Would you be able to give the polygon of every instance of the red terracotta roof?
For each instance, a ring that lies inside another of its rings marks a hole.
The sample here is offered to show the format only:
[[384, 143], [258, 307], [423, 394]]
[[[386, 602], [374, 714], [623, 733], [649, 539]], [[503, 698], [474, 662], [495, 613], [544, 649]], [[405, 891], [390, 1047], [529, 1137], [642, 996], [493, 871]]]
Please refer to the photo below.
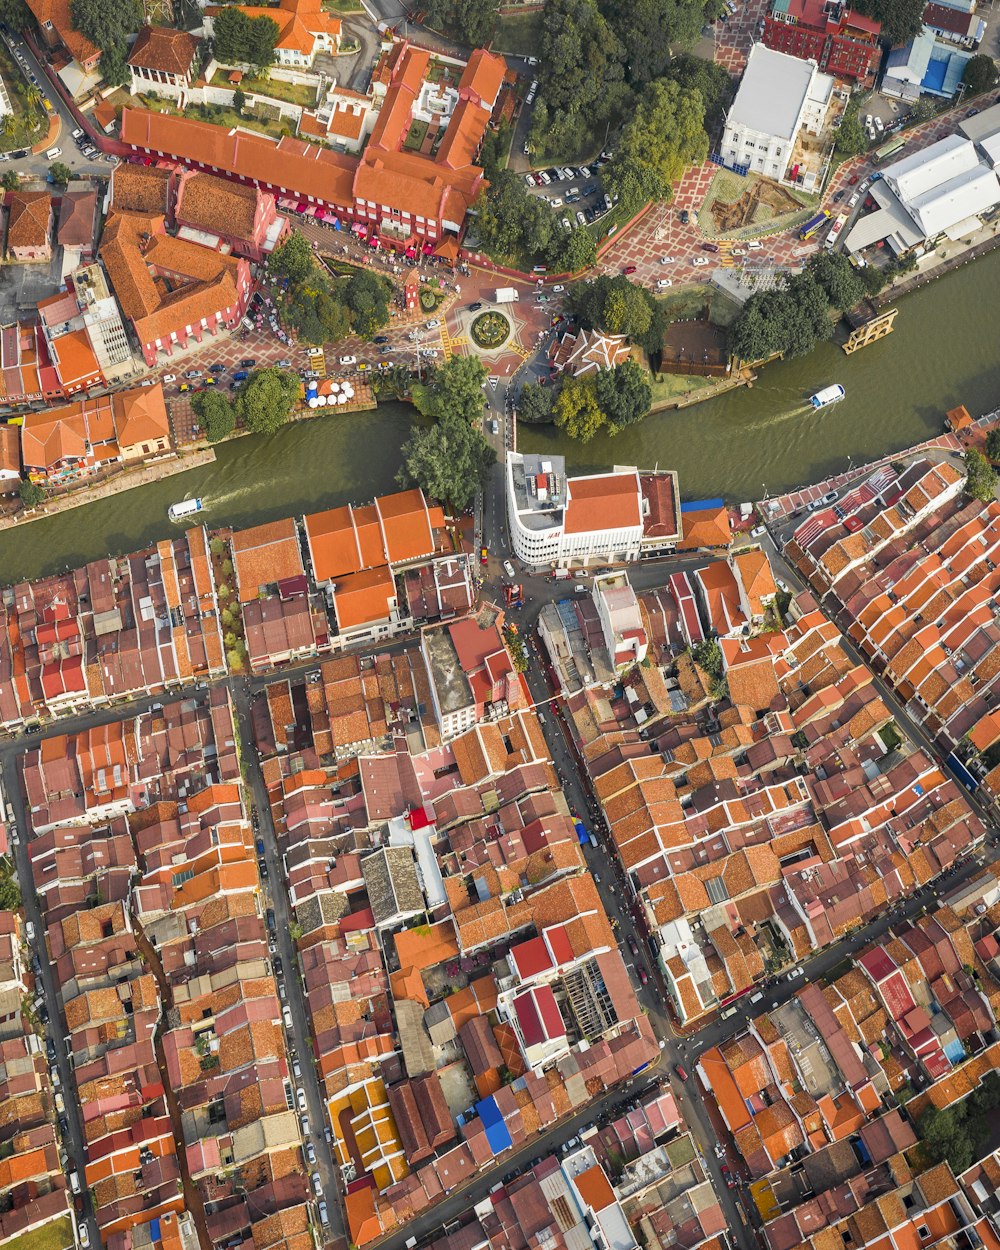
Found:
[[567, 503], [565, 511], [564, 529], [567, 534], [616, 530], [634, 527], [641, 524], [642, 514], [637, 473], [632, 472], [608, 474], [584, 478], [567, 478]]

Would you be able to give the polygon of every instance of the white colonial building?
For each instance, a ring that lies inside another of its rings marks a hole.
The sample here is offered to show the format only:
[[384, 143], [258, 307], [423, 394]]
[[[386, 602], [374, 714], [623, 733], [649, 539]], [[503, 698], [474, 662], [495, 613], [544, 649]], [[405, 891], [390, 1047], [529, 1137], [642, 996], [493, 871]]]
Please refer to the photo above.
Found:
[[644, 532], [644, 506], [638, 470], [634, 467], [615, 467], [611, 472], [567, 479], [564, 457], [508, 452], [506, 462], [508, 519], [514, 553], [524, 564], [535, 567], [638, 560]]
[[[784, 182], [799, 182], [793, 153], [797, 139], [802, 129], [815, 136], [822, 132], [833, 95], [834, 78], [819, 71], [815, 61], [799, 59], [757, 43], [752, 46], [737, 94], [727, 116], [721, 151], [723, 165]], [[807, 178], [801, 184], [810, 190]]]

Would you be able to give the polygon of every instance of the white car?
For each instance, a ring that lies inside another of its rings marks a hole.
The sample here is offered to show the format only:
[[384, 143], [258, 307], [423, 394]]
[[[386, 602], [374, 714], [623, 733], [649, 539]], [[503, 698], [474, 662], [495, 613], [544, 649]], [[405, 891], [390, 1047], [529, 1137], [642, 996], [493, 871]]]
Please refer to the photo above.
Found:
[[757, 240], [751, 240], [746, 245], [747, 249], [753, 251], [763, 249], [763, 243]]
[[735, 247], [731, 249], [731, 255], [736, 256], [743, 256], [747, 254], [746, 248], [740, 247]]
[[871, 114], [867, 114], [865, 118], [865, 122], [864, 124], [866, 129], [871, 130], [873, 127], [873, 117]]
[[561, 225], [566, 231], [572, 230], [573, 227], [571, 222], [567, 216], [561, 219]]
[[350, 355], [339, 358], [339, 365], [346, 366], [357, 364], [357, 359], [354, 355]]
[[503, 569], [506, 575], [511, 578], [515, 578], [515, 569], [509, 560], [505, 560], [503, 563]]
[[579, 225], [582, 226], [586, 225], [586, 215], [581, 211], [576, 212], [576, 220]]
[[552, 289], [553, 293], [561, 293], [565, 291], [565, 286], [560, 284], [553, 287]]
[[316, 1161], [316, 1156], [315, 1149], [310, 1140], [305, 1143], [304, 1151], [307, 1162], [311, 1165], [315, 1165]]
[[311, 1180], [314, 1193], [317, 1197], [322, 1197], [322, 1183], [318, 1173], [311, 1173]]
[[876, 130], [881, 134], [884, 130], [884, 125], [882, 121], [879, 117], [875, 117], [874, 122]]
[[307, 1103], [304, 1088], [298, 1087], [296, 1091], [296, 1100], [299, 1110], [303, 1113], [307, 1111]]
[[848, 209], [854, 208], [857, 204], [859, 199], [859, 193], [854, 193], [848, 201]]
[[440, 327], [441, 323], [440, 319], [435, 319], [425, 322], [425, 328], [430, 329], [435, 329]]
[[161, 381], [164, 383], [172, 383], [176, 381], [176, 375], [171, 373], [163, 375]]
[[321, 1223], [324, 1227], [329, 1225], [329, 1221], [327, 1205], [325, 1201], [321, 1201], [318, 1205], [318, 1212]]
[[78, 1222], [78, 1237], [80, 1246], [85, 1250], [90, 1246], [90, 1238], [89, 1229], [84, 1219]]
[[46, 151], [45, 156], [47, 160], [52, 161], [58, 159], [61, 155], [61, 150], [59, 147], [55, 147]]
[[673, 284], [671, 279], [662, 279], [657, 281], [657, 288], [660, 289], [670, 288]]
[[552, 180], [548, 173], [542, 170], [537, 176], [543, 185], [549, 185]]
[[672, 256], [662, 256], [659, 260], [660, 265], [665, 265], [674, 263], [676, 258]]
[[553, 196], [551, 197], [546, 197], [551, 207], [556, 208], [563, 206], [563, 198], [558, 196]]
[[707, 266], [710, 263], [706, 257], [696, 257], [692, 259], [692, 264], [697, 267]]
[[526, 173], [524, 177], [525, 184], [530, 187], [535, 186], [535, 176], [531, 173]]
[[74, 130], [73, 129], [71, 137], [74, 139], [78, 139], [83, 137], [84, 133], [83, 129], [78, 128]]

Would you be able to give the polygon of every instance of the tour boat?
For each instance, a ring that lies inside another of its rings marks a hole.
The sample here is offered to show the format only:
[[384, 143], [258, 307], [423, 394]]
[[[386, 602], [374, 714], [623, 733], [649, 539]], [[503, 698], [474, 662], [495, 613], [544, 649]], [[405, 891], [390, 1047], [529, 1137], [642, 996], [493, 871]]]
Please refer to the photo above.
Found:
[[814, 408], [821, 408], [837, 402], [845, 397], [845, 389], [842, 385], [836, 384], [821, 390], [812, 396], [810, 402]]
[[201, 511], [204, 506], [201, 498], [193, 498], [171, 505], [168, 509], [168, 516], [171, 521], [178, 521], [195, 514]]

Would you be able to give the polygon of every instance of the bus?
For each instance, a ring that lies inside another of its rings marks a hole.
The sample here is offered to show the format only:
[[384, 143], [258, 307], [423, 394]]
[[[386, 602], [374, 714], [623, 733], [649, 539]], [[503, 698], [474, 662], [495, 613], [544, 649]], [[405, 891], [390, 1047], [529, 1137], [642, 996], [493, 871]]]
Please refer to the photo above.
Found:
[[798, 236], [801, 241], [805, 241], [809, 239], [818, 231], [820, 227], [826, 223], [830, 216], [829, 210], [822, 210], [803, 225], [799, 232]]
[[902, 150], [906, 143], [906, 139], [901, 135], [897, 135], [892, 139], [881, 147], [875, 153], [873, 159], [875, 163], [881, 163], [889, 159], [897, 153]]
[[824, 247], [828, 249], [833, 249], [848, 219], [847, 213], [841, 213], [836, 218], [824, 242]]

